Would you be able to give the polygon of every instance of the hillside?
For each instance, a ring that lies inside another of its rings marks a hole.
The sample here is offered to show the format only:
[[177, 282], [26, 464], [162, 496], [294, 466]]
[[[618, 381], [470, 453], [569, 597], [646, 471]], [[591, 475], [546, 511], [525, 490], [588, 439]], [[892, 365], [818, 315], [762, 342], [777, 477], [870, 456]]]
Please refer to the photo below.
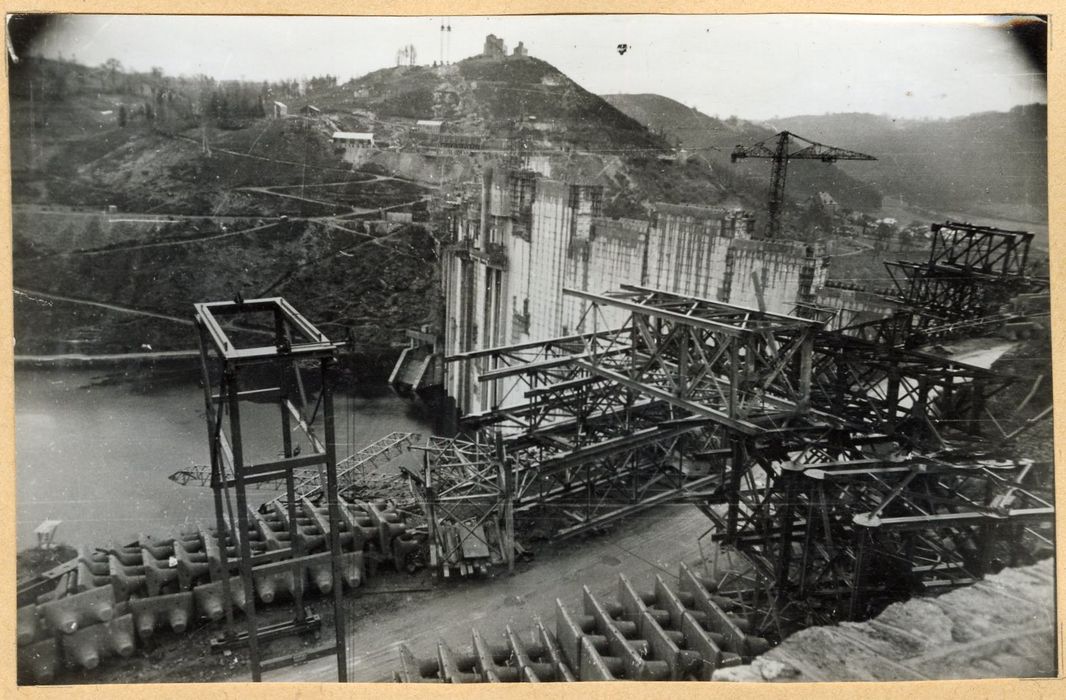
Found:
[[[680, 159], [672, 143], [538, 59], [530, 57], [476, 57], [441, 67], [411, 66], [386, 68], [341, 85], [331, 76], [263, 84], [125, 71], [115, 62], [92, 68], [65, 61], [28, 59], [10, 67], [15, 286], [27, 294], [16, 303], [16, 330], [21, 354], [129, 352], [148, 346], [158, 351], [190, 346], [192, 339], [181, 323], [195, 300], [282, 293], [333, 328], [359, 327], [368, 353], [387, 356], [402, 329], [427, 322], [434, 275], [433, 242], [422, 225], [399, 227], [384, 220], [384, 208], [398, 208], [425, 222], [434, 187], [474, 176], [485, 163], [517, 147], [544, 156], [555, 178], [605, 186], [604, 213], [609, 216], [641, 216], [650, 202], [663, 201], [760, 208], [762, 191], [703, 158]], [[480, 137], [494, 152], [456, 152], [443, 159], [419, 147], [417, 119], [442, 119], [445, 134]], [[335, 130], [374, 131], [378, 147], [362, 167], [354, 169], [331, 140]]]
[[[664, 96], [652, 94], [615, 94], [603, 96], [607, 101], [653, 131], [691, 151], [696, 152], [711, 163], [719, 177], [736, 189], [746, 191], [764, 206], [770, 171], [767, 161], [730, 163], [729, 154], [737, 144], [750, 144], [772, 137], [777, 132], [769, 127], [733, 117], [723, 120], [705, 114]], [[854, 178], [839, 168], [818, 163], [797, 161], [789, 165], [787, 196], [796, 203], [822, 191], [828, 192], [845, 207], [862, 210], [876, 209], [880, 202], [880, 191], [864, 182], [859, 167], [854, 168]], [[797, 129], [802, 136], [815, 137]]]
[[862, 150], [877, 155], [877, 163], [847, 164], [840, 166], [858, 178], [874, 184], [886, 194], [920, 206], [1037, 223], [1047, 222], [1047, 106], [1040, 103], [1015, 107], [1008, 112], [986, 112], [952, 119], [923, 121], [895, 119], [869, 114], [843, 114], [798, 116], [776, 121], [774, 127], [796, 131], [815, 140], [829, 139], [835, 145]]
[[592, 94], [545, 61], [532, 57], [489, 58], [477, 55], [447, 66], [401, 66], [377, 70], [343, 85], [309, 93], [290, 106], [312, 105], [334, 116], [339, 124], [348, 128], [367, 128], [396, 137], [416, 119], [442, 120], [444, 133], [481, 136], [501, 143], [510, 138], [535, 151], [555, 153], [552, 159], [552, 177], [602, 184], [606, 189], [605, 211], [608, 215], [625, 216], [641, 215], [647, 202], [661, 201], [754, 206], [760, 197], [751, 187], [735, 188], [732, 176], [711, 170], [704, 161], [684, 163], [673, 160], [673, 143], [597, 95]]
[[194, 301], [282, 294], [331, 334], [342, 339], [348, 327], [356, 330], [363, 368], [371, 378], [387, 369], [404, 328], [425, 323], [434, 280], [434, 242], [422, 225], [381, 222], [380, 209], [397, 207], [424, 216], [429, 188], [371, 170], [353, 170], [332, 147], [329, 125], [264, 117], [262, 102], [273, 95], [270, 86], [227, 84], [84, 67], [73, 63], [30, 59], [12, 68], [13, 276], [16, 289], [15, 332], [19, 355], [129, 353], [149, 349], [156, 352], [194, 347], [197, 340], [188, 325]]
[[551, 133], [561, 135], [567, 143], [586, 148], [663, 148], [667, 144], [637, 121], [619, 111], [599, 97], [587, 91], [547, 62], [531, 57], [489, 58], [477, 55], [447, 66], [399, 66], [377, 70], [342, 85], [312, 90], [289, 105], [294, 109], [311, 103], [329, 113], [343, 114], [358, 110], [374, 115], [373, 122], [387, 127], [390, 120], [436, 119], [445, 121], [445, 131], [499, 137], [511, 136], [520, 130], [539, 132], [534, 123]]
[[[381, 69], [340, 85], [330, 76], [269, 84], [219, 83], [206, 77], [176, 78], [43, 60], [26, 62], [13, 72], [11, 85], [13, 124], [20, 136], [13, 150], [16, 202], [92, 206], [115, 205], [121, 210], [193, 215], [331, 214], [335, 207], [262, 195], [251, 190], [288, 185], [314, 186], [360, 179], [330, 144], [333, 130], [372, 131], [384, 147], [370, 162], [437, 184], [445, 177], [468, 177], [477, 170], [477, 158], [454, 153], [444, 171], [439, 162], [423, 159], [411, 148], [416, 119], [443, 120], [445, 133], [490, 139], [501, 151], [516, 143], [528, 150], [550, 154], [553, 177], [605, 185], [605, 213], [617, 216], [641, 215], [649, 202], [661, 201], [757, 207], [762, 193], [727, 170], [716, 170], [704, 159], [686, 162], [674, 158], [673, 143], [580, 86], [546, 62], [529, 56], [500, 58], [475, 56], [447, 66], [400, 66]], [[398, 200], [386, 198], [347, 203], [353, 206], [388, 206]], [[289, 118], [269, 119], [275, 101], [287, 104]], [[313, 121], [295, 117], [311, 105], [323, 116]], [[30, 114], [29, 84], [38, 85], [38, 101]]]

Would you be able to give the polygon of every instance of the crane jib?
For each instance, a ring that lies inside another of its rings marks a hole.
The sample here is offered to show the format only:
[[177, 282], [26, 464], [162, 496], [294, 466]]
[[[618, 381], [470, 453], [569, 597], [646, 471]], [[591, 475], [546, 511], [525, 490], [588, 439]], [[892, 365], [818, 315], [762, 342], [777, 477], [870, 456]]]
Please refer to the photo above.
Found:
[[[784, 189], [787, 173], [787, 163], [791, 160], [805, 159], [831, 163], [841, 160], [877, 160], [874, 156], [838, 147], [830, 146], [809, 140], [787, 131], [782, 131], [773, 137], [749, 146], [737, 145], [730, 155], [731, 162], [746, 158], [762, 158], [772, 160], [772, 165], [766, 238], [775, 238], [779, 236], [781, 223], [781, 212], [784, 202]], [[803, 147], [789, 153], [789, 146], [792, 141]], [[772, 141], [773, 147], [768, 146]]]

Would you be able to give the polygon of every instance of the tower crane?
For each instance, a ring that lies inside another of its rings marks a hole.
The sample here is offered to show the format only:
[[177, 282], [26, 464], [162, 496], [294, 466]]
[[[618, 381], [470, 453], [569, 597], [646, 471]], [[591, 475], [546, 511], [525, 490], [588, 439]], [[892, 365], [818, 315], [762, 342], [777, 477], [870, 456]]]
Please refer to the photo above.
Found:
[[[832, 163], [838, 160], [877, 160], [873, 156], [837, 147], [829, 146], [808, 140], [787, 131], [782, 131], [773, 137], [749, 146], [737, 145], [730, 155], [731, 162], [746, 158], [763, 158], [772, 160], [772, 165], [768, 214], [767, 238], [779, 237], [781, 225], [781, 212], [784, 202], [784, 194], [788, 163], [791, 160], [805, 159], [820, 160], [825, 163]], [[791, 151], [794, 142], [800, 148]]]

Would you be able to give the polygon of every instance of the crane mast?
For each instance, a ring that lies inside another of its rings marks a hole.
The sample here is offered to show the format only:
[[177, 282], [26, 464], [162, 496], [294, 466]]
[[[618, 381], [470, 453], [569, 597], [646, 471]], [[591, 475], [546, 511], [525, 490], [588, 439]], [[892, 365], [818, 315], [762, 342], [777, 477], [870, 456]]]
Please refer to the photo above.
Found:
[[[779, 238], [781, 229], [781, 215], [784, 204], [784, 194], [789, 160], [820, 160], [825, 163], [832, 163], [838, 160], [876, 160], [874, 156], [814, 142], [787, 131], [783, 131], [773, 137], [749, 146], [737, 145], [731, 154], [730, 159], [732, 163], [745, 158], [761, 158], [771, 160], [772, 165], [768, 207], [767, 238]], [[801, 147], [790, 152], [792, 142], [796, 142]]]

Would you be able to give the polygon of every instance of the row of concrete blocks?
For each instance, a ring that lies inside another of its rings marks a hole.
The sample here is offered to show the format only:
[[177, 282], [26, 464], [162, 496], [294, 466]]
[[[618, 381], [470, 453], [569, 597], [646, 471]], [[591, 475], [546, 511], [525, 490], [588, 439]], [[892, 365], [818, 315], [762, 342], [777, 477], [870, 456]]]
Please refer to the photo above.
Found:
[[[137, 544], [105, 552], [81, 548], [75, 566], [57, 578], [55, 589], [18, 610], [19, 677], [29, 682], [48, 682], [53, 679], [62, 655], [73, 667], [95, 668], [103, 657], [131, 655], [136, 639], [146, 643], [159, 628], [169, 627], [174, 633], [183, 633], [192, 619], [220, 620], [225, 615], [222, 560], [214, 530], [184, 531], [174, 539], [158, 540], [141, 535]], [[341, 559], [342, 581], [351, 590], [358, 588], [380, 560], [392, 560], [398, 569], [417, 545], [396, 512], [384, 503], [343, 505], [341, 543], [345, 550]], [[305, 502], [295, 531], [304, 552], [313, 552], [297, 558], [289, 556], [253, 567], [253, 585], [257, 598], [264, 604], [307, 587], [307, 578], [322, 595], [332, 591], [331, 557], [325, 549], [329, 525], [326, 510]], [[280, 515], [250, 513], [253, 556], [289, 548], [293, 540]], [[237, 551], [232, 535], [227, 535], [228, 582], [231, 599], [238, 611], [246, 608], [245, 590], [238, 574]]]
[[531, 637], [523, 638], [507, 626], [502, 643], [489, 643], [474, 629], [472, 647], [457, 653], [443, 641], [438, 643], [436, 658], [417, 658], [405, 644], [400, 646], [401, 668], [394, 676], [398, 682], [443, 682], [448, 683], [624, 680], [710, 680], [715, 669], [743, 664], [770, 647], [765, 639], [750, 635], [747, 621], [731, 612], [736, 604], [730, 599], [715, 595], [716, 584], [697, 575], [682, 563], [677, 590], [656, 576], [654, 590], [639, 592], [623, 574], [619, 574], [617, 601], [599, 601], [586, 586], [583, 590], [583, 614], [573, 614], [557, 599], [554, 634], [536, 619]]
[[[364, 501], [342, 502], [340, 510], [341, 525], [340, 540], [342, 548], [347, 551], [364, 551], [373, 554], [372, 568], [379, 561], [392, 561], [399, 571], [412, 553], [419, 548], [418, 542], [407, 530], [401, 514], [387, 501], [368, 502]], [[291, 531], [296, 531], [300, 549], [305, 552], [328, 548], [329, 524], [328, 507], [314, 505], [304, 496], [297, 503], [296, 528], [290, 528], [287, 509], [281, 502], [272, 502], [266, 506], [266, 513], [250, 511], [249, 522], [254, 537], [260, 538], [268, 550], [279, 549], [293, 546]]]

